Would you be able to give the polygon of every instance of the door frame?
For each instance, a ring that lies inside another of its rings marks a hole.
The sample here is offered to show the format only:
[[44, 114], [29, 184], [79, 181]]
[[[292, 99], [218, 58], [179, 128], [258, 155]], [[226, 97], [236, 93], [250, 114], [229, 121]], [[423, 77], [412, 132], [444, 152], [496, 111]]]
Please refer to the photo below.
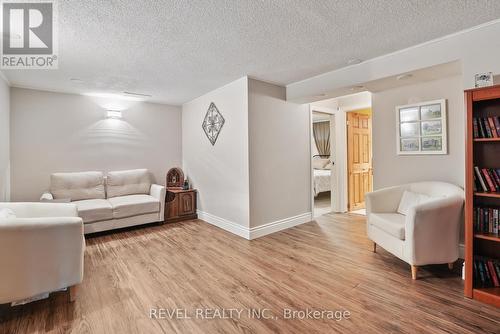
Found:
[[331, 157], [334, 163], [331, 175], [331, 212], [342, 213], [347, 212], [348, 195], [347, 188], [348, 175], [347, 170], [347, 126], [346, 113], [339, 109], [336, 110], [332, 108], [313, 106], [309, 104], [310, 144], [310, 171], [311, 185], [310, 189], [311, 207], [311, 212], [314, 212], [314, 183], [313, 160], [312, 154], [313, 150], [313, 111], [330, 114], [330, 127], [335, 129], [334, 136], [331, 136], [331, 147], [335, 153]]

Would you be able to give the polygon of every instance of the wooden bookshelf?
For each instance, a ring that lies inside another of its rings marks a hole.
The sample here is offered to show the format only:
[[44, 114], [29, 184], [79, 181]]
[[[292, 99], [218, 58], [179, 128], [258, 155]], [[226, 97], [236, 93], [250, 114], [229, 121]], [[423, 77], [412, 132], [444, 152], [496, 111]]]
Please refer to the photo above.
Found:
[[464, 292], [467, 297], [471, 298], [500, 307], [500, 288], [484, 288], [474, 281], [473, 262], [474, 256], [482, 256], [500, 259], [500, 237], [490, 234], [474, 232], [473, 219], [474, 208], [482, 206], [489, 207], [500, 207], [500, 193], [490, 192], [474, 192], [474, 165], [483, 168], [500, 168], [500, 138], [474, 138], [473, 123], [474, 117], [485, 117], [500, 116], [500, 85], [490, 87], [474, 89], [465, 91], [465, 100], [467, 109], [466, 128], [466, 176], [465, 235], [465, 283]]
[[474, 196], [485, 197], [496, 198], [500, 198], [500, 193], [494, 192], [496, 193], [490, 192], [491, 193], [483, 192], [476, 192], [475, 191]]
[[488, 240], [496, 242], [500, 242], [500, 238], [498, 235], [482, 233], [476, 233], [475, 232], [474, 237], [480, 239]]
[[498, 142], [500, 141], [500, 137], [498, 138], [476, 138], [475, 137], [474, 142]]

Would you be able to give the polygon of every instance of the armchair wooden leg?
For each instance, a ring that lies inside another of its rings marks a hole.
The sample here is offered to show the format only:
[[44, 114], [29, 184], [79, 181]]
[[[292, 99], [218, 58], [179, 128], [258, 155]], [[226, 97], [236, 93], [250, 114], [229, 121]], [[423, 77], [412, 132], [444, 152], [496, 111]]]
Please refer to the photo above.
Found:
[[411, 269], [412, 279], [415, 280], [417, 279], [417, 275], [418, 267], [413, 265], [411, 265]]
[[454, 264], [455, 263], [448, 263], [448, 266], [449, 270], [453, 270]]
[[376, 253], [376, 249], [377, 245], [374, 241], [373, 246], [373, 252]]
[[68, 288], [68, 292], [69, 302], [71, 302], [71, 303], [75, 301], [78, 293], [78, 287], [79, 286], [75, 285]]

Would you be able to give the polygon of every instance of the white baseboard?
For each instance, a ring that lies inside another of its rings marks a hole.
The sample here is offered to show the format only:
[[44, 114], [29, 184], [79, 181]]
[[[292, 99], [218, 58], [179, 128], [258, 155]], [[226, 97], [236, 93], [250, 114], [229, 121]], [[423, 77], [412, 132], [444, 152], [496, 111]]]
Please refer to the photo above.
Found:
[[198, 218], [210, 224], [218, 227], [232, 233], [244, 238], [250, 240], [250, 234], [248, 228], [220, 217], [198, 210]]
[[212, 225], [216, 226], [234, 234], [249, 240], [255, 239], [267, 235], [305, 223], [312, 221], [312, 213], [310, 212], [273, 222], [263, 225], [251, 228], [245, 227], [238, 224], [217, 216], [198, 210], [198, 215], [200, 219]]
[[303, 214], [287, 218], [256, 227], [250, 228], [250, 239], [254, 239], [270, 234], [293, 227], [298, 225], [312, 221], [312, 213], [308, 212]]

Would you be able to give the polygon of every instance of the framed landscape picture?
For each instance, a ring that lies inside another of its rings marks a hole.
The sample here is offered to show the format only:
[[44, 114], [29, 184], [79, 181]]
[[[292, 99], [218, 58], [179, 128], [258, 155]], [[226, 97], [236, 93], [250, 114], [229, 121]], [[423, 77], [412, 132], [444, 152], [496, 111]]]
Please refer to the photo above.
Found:
[[397, 155], [418, 155], [441, 154], [447, 154], [447, 142], [446, 99], [396, 107], [397, 127]]

